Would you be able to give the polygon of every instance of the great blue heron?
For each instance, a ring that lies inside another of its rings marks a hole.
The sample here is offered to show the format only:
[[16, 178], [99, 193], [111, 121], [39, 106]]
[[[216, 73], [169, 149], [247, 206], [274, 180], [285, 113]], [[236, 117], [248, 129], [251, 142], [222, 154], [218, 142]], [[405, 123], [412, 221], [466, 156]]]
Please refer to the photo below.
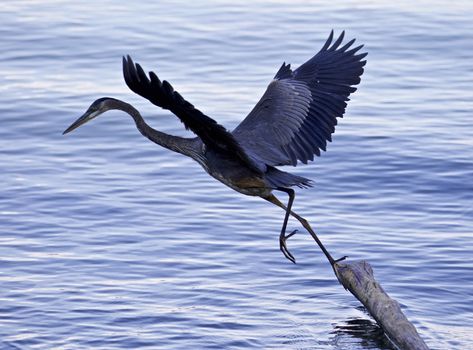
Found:
[[[200, 164], [213, 177], [235, 190], [246, 195], [258, 196], [284, 209], [286, 213], [279, 238], [280, 249], [286, 258], [295, 263], [295, 259], [286, 246], [286, 240], [295, 234], [296, 230], [286, 235], [286, 229], [289, 215], [293, 216], [307, 229], [324, 253], [332, 266], [343, 258], [336, 260], [332, 258], [306, 220], [291, 210], [295, 195], [293, 186], [304, 188], [311, 187], [311, 180], [279, 170], [276, 166], [291, 165], [296, 166], [298, 160], [305, 164], [316, 155], [320, 157], [320, 150], [325, 150], [337, 123], [337, 117], [343, 117], [350, 93], [354, 92], [364, 70], [366, 53], [356, 54], [364, 45], [350, 49], [355, 39], [341, 46], [344, 36], [344, 31], [332, 44], [333, 30], [321, 50], [314, 56], [295, 70], [283, 63], [260, 100], [246, 118], [231, 132], [197, 109], [187, 101], [165, 80], [161, 82], [155, 73], [151, 72], [147, 76], [139, 64], [135, 64], [129, 56], [123, 58], [123, 73], [126, 84], [134, 92], [160, 107], [171, 111], [184, 123], [185, 127], [197, 134], [196, 138], [183, 138], [167, 134], [150, 127], [135, 108], [126, 102], [108, 97], [101, 98], [92, 103], [86, 112], [64, 131], [64, 135], [109, 110], [120, 110], [130, 114], [141, 134], [159, 145], [192, 158]], [[272, 190], [284, 191], [289, 197], [287, 206], [280, 202]]]

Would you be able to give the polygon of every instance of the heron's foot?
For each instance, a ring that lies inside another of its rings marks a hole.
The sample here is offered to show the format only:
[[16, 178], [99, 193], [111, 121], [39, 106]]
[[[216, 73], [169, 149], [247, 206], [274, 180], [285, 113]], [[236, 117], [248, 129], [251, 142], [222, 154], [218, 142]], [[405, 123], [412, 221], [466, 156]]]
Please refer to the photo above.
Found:
[[347, 257], [348, 259], [348, 256], [344, 256], [340, 258], [333, 261], [332, 265], [333, 265], [337, 263], [346, 259]]
[[290, 233], [291, 234], [285, 235], [283, 231], [280, 235], [280, 240], [279, 238], [280, 244], [280, 249], [286, 258], [295, 264], [296, 262], [295, 258], [294, 257], [289, 251], [286, 244], [287, 239], [288, 239], [298, 232], [295, 230]]

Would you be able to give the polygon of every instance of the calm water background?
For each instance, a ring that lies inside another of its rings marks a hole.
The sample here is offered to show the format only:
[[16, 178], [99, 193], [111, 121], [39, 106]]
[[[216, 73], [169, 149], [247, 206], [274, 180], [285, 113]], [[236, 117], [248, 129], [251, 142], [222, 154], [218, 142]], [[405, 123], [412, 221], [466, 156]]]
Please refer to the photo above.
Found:
[[[152, 126], [174, 134], [187, 135], [177, 119], [128, 91], [121, 77], [121, 55], [127, 54], [172, 83], [183, 95], [210, 116], [232, 129], [252, 108], [283, 61], [299, 65], [318, 51], [332, 28], [365, 44], [369, 55], [365, 74], [327, 153], [310, 165], [293, 170], [316, 181], [314, 189], [299, 191], [294, 208], [308, 218], [335, 256], [350, 255], [351, 259], [369, 259], [385, 289], [396, 298], [432, 349], [473, 349], [473, 129], [472, 125], [473, 39], [473, 6], [471, 2], [354, 1], [350, 2], [264, 1], [173, 2], [83, 1], [75, 5], [65, 1], [4, 1], [0, 5], [0, 334], [0, 349], [369, 349], [392, 349], [360, 304], [337, 283], [330, 268], [307, 233], [301, 232], [288, 243], [299, 264], [293, 265], [280, 254], [277, 238], [284, 212], [259, 199], [243, 196], [210, 178], [195, 162], [149, 143], [136, 130], [130, 118], [113, 111], [65, 137], [60, 134], [96, 98], [109, 95], [123, 99], [138, 107]], [[300, 228], [293, 220], [289, 228]]]

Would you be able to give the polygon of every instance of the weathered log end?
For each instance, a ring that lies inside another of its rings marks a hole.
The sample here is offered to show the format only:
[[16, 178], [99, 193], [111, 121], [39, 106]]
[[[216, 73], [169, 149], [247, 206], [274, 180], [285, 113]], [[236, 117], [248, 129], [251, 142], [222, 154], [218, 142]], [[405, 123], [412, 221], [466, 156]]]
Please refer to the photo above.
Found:
[[339, 282], [357, 298], [361, 302], [376, 321], [382, 328], [394, 345], [403, 350], [428, 350], [428, 347], [420, 337], [414, 325], [410, 323], [401, 310], [398, 302], [390, 298], [377, 281], [375, 280], [372, 268], [368, 262], [362, 260], [350, 262], [343, 261], [334, 265], [334, 270]]

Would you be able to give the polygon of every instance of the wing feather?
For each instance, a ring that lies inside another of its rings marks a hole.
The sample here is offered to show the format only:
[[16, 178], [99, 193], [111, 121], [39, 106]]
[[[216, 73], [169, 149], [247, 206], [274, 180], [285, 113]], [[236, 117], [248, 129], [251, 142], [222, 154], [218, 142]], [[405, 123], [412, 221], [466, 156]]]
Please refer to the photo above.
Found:
[[249, 114], [232, 133], [245, 150], [271, 166], [284, 165], [296, 165], [298, 160], [304, 163], [314, 159], [314, 155], [320, 156], [320, 150], [326, 151], [327, 142], [332, 140], [331, 136], [337, 124], [337, 118], [343, 117], [350, 94], [356, 91], [355, 85], [360, 84], [360, 78], [364, 70], [366, 53], [357, 54], [363, 45], [352, 48], [355, 38], [343, 44], [344, 32], [334, 41], [334, 34], [332, 30], [322, 48], [316, 55], [292, 72], [289, 64], [283, 63], [261, 99]]
[[202, 141], [207, 147], [223, 153], [230, 157], [234, 157], [240, 160], [254, 170], [258, 172], [262, 172], [266, 169], [264, 164], [258, 164], [255, 160], [250, 158], [232, 134], [214, 120], [207, 116], [197, 109], [189, 102], [182, 97], [172, 86], [169, 82], [160, 80], [154, 72], [150, 72], [148, 76], [139, 64], [135, 64], [131, 58], [128, 56], [123, 58], [123, 72], [125, 81], [128, 87], [134, 92], [147, 99], [152, 103], [164, 109], [170, 110], [183, 122], [186, 128], [194, 132]]

